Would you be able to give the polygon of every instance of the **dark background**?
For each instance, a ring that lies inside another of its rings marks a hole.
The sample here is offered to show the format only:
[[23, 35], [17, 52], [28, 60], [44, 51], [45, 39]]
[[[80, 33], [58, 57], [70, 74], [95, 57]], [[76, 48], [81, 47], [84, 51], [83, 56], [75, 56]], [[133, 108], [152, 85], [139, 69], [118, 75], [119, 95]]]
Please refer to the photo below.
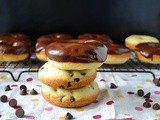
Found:
[[85, 33], [105, 33], [111, 36], [114, 42], [119, 43], [124, 43], [124, 39], [129, 35], [134, 34], [146, 34], [154, 36], [160, 39], [160, 0], [0, 0], [0, 34], [16, 32], [26, 33], [32, 37], [34, 44], [37, 37], [43, 34], [47, 34], [57, 32], [67, 33], [71, 34], [76, 37], [78, 34]]

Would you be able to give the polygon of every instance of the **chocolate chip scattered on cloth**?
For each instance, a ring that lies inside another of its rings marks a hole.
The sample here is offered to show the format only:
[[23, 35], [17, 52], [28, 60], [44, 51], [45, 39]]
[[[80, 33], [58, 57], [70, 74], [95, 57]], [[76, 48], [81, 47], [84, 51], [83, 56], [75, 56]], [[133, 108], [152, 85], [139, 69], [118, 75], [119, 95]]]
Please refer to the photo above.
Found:
[[[147, 120], [160, 119], [159, 105], [160, 103], [160, 88], [153, 83], [153, 78], [151, 74], [139, 73], [124, 73], [98, 72], [95, 81], [99, 84], [100, 92], [98, 98], [89, 105], [84, 107], [76, 108], [63, 108], [52, 105], [45, 101], [41, 94], [41, 84], [37, 77], [37, 73], [25, 73], [20, 77], [20, 81], [14, 83], [12, 79], [7, 73], [0, 73], [0, 97], [4, 95], [7, 96], [2, 100], [6, 102], [0, 101], [0, 119], [8, 119], [15, 120], [19, 119], [24, 120], [65, 120], [65, 115], [69, 112], [73, 116], [73, 120], [93, 120], [116, 119], [124, 119]], [[150, 92], [150, 101], [151, 107], [149, 108], [144, 107], [143, 104], [147, 98], [143, 97]], [[20, 95], [20, 85], [25, 85], [27, 89], [26, 92], [28, 93], [25, 95]], [[119, 87], [116, 89], [110, 89], [110, 83], [115, 83]], [[9, 103], [12, 99], [16, 99], [17, 105], [14, 104], [12, 108]], [[140, 94], [142, 97], [137, 96], [137, 92], [140, 88], [145, 92]], [[12, 90], [6, 92], [4, 89], [8, 84]], [[160, 75], [159, 71], [155, 71], [155, 76], [159, 79]], [[33, 88], [39, 94], [31, 95], [31, 92]], [[74, 102], [74, 98], [72, 96], [70, 101]], [[16, 116], [16, 111], [20, 109], [24, 109], [18, 112]], [[12, 72], [16, 72], [15, 68]]]

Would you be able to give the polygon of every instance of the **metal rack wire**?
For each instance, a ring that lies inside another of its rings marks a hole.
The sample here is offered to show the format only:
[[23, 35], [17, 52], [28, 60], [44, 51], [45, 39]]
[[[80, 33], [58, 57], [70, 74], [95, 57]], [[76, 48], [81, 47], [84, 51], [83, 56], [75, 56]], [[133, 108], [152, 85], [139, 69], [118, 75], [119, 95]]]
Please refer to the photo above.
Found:
[[[46, 62], [39, 61], [35, 56], [34, 54], [29, 61], [17, 62], [16, 63], [10, 62], [1, 62], [0, 65], [0, 72], [5, 72], [9, 73], [14, 81], [19, 81], [19, 79], [23, 73], [30, 72], [38, 72], [39, 68]], [[156, 65], [146, 64], [139, 62], [135, 57], [133, 53], [131, 59], [124, 64], [120, 65], [107, 65], [105, 64], [101, 66], [101, 67], [96, 70], [99, 72], [133, 72], [144, 73], [148, 73], [153, 75], [153, 78], [155, 78], [155, 76], [153, 72], [150, 70], [157, 69], [155, 70], [160, 70], [160, 65]], [[19, 74], [17, 78], [15, 78], [13, 74], [10, 70], [11, 69], [23, 69]]]

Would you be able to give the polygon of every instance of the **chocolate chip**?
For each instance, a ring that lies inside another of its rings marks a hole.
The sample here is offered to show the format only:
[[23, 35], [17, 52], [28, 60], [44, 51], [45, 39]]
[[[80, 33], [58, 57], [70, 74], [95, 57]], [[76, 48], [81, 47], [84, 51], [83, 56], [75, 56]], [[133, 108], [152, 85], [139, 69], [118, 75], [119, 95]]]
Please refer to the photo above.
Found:
[[155, 78], [154, 80], [153, 78], [153, 82], [156, 86], [160, 86], [160, 79]]
[[151, 94], [150, 92], [145, 95], [144, 94], [144, 98], [150, 98]]
[[81, 73], [81, 75], [85, 76], [87, 74], [85, 73]]
[[8, 85], [3, 89], [6, 91], [10, 91], [11, 89], [9, 85]]
[[65, 120], [69, 120], [73, 119], [73, 118], [72, 114], [68, 112], [65, 116], [65, 118], [64, 116]]
[[34, 89], [33, 88], [30, 92], [31, 95], [37, 95], [39, 93]]
[[17, 109], [15, 113], [18, 118], [22, 118], [24, 115], [24, 110], [20, 108], [21, 109]]
[[2, 103], [3, 101], [3, 103], [7, 102], [7, 98], [8, 99], [6, 95], [2, 95], [0, 99]]
[[137, 95], [141, 97], [144, 95], [144, 91], [141, 89], [140, 89], [137, 91]]
[[160, 105], [157, 103], [155, 103], [152, 108], [155, 110], [159, 110], [160, 109]]
[[67, 85], [67, 87], [71, 87], [71, 83], [70, 85], [71, 82], [68, 82]]
[[23, 90], [20, 90], [20, 95], [27, 95], [27, 91], [25, 89], [21, 89]]
[[27, 91], [27, 87], [25, 85], [21, 85], [20, 88], [21, 91], [22, 89]]
[[9, 101], [9, 105], [12, 107], [18, 106], [17, 105], [17, 100], [16, 99], [12, 99]]
[[64, 94], [62, 97], [61, 95], [60, 101], [62, 102], [64, 97], [66, 96]]
[[110, 88], [113, 89], [117, 88], [117, 86], [113, 83], [111, 83]]
[[144, 102], [143, 105], [144, 107], [148, 108], [152, 107], [151, 106], [150, 102]]
[[79, 82], [81, 80], [79, 78], [75, 78], [74, 80], [75, 82]]
[[74, 102], [75, 100], [74, 96], [71, 96], [70, 99], [71, 102]]

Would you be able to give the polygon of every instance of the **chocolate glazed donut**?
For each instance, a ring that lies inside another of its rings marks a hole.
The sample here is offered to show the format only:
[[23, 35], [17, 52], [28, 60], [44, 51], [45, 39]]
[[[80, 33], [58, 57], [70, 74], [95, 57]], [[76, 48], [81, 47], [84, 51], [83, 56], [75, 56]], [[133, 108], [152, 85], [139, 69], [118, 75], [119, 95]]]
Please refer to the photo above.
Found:
[[[48, 58], [48, 60], [59, 68], [62, 69], [88, 69], [91, 67], [91, 68], [95, 65], [96, 69], [97, 68], [103, 64], [103, 63], [106, 59], [107, 53], [107, 49], [105, 45], [98, 41], [94, 40], [68, 40], [70, 41], [62, 42], [54, 42], [48, 45], [45, 52]], [[73, 67], [70, 66], [74, 65], [73, 66]], [[64, 62], [64, 66], [63, 64]], [[89, 62], [90, 64], [88, 64]], [[79, 67], [78, 65], [79, 63]], [[89, 65], [91, 64], [91, 66]]]
[[0, 36], [0, 56], [1, 54], [0, 61], [3, 62], [15, 62], [23, 60], [28, 59], [30, 55], [30, 50], [31, 44], [30, 37], [26, 35], [18, 33], [13, 33], [15, 34], [9, 34]]
[[49, 44], [53, 42], [60, 42], [60, 41], [72, 39], [72, 36], [68, 34], [56, 33], [52, 33], [54, 34], [50, 34], [41, 36], [38, 38], [35, 46], [36, 50], [35, 50], [37, 58], [40, 60], [44, 61], [48, 61], [47, 60], [45, 53], [45, 47]]
[[[77, 37], [80, 38], [88, 40], [93, 39], [94, 39], [99, 41], [106, 45], [106, 46], [108, 49], [107, 54], [107, 58], [105, 62], [107, 64], [122, 64], [126, 62], [130, 57], [130, 50], [126, 47], [121, 45], [115, 44], [114, 44], [112, 40], [108, 35], [104, 34], [93, 34], [85, 33], [87, 34], [82, 34]], [[120, 58], [122, 59], [119, 59]]]
[[141, 62], [153, 64], [160, 64], [160, 43], [153, 43], [147, 42], [149, 43], [142, 43], [136, 46], [135, 50], [136, 56]]

